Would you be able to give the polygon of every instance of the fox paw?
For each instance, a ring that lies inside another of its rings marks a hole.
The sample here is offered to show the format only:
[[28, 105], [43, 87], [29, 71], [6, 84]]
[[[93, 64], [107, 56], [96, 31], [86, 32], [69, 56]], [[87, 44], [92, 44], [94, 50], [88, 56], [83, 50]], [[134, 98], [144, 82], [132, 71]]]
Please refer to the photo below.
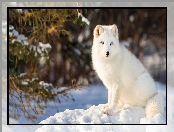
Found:
[[108, 102], [107, 105], [106, 103], [103, 107], [103, 109], [107, 109], [109, 106]]
[[111, 108], [110, 110], [108, 106], [107, 108], [103, 109], [102, 112], [103, 113], [108, 115], [112, 115], [114, 112]]

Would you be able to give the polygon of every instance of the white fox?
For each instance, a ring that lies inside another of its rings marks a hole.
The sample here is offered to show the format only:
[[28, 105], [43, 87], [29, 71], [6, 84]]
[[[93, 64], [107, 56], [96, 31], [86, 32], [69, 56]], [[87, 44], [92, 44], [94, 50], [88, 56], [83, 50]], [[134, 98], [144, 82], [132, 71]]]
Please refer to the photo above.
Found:
[[122, 45], [119, 44], [118, 33], [117, 25], [113, 25], [105, 26], [101, 25], [97, 25], [94, 30], [94, 34], [92, 50], [92, 60], [94, 69], [108, 90], [108, 103], [104, 107], [102, 111], [106, 114], [111, 115], [117, 110], [121, 108], [126, 104], [128, 104], [131, 106], [140, 106], [145, 108], [146, 117], [152, 117], [156, 114], [159, 113], [163, 114], [164, 110], [164, 106], [163, 97], [160, 93], [157, 92], [157, 89], [154, 81], [148, 72], [139, 60]]

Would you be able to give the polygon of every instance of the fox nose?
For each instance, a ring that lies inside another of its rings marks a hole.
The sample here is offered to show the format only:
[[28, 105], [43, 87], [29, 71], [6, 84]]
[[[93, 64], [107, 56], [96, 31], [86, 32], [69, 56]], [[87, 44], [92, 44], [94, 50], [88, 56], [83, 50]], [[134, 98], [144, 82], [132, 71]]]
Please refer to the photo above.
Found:
[[109, 54], [108, 50], [106, 53], [106, 56], [110, 55]]

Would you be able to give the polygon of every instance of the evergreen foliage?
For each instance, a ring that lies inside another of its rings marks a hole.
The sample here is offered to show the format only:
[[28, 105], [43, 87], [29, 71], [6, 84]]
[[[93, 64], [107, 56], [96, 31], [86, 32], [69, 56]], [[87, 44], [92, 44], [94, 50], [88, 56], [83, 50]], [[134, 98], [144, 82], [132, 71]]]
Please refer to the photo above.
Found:
[[[80, 87], [85, 85], [83, 81], [77, 83], [76, 79], [83, 78], [87, 78], [89, 72], [91, 68], [90, 63], [90, 51], [89, 53], [90, 46], [86, 45], [77, 45], [77, 42], [73, 42], [73, 36], [69, 30], [65, 28], [70, 24], [75, 23], [82, 27], [87, 26], [77, 14], [78, 14], [77, 10], [61, 9], [21, 9], [23, 10], [15, 9], [10, 9], [9, 12], [9, 48], [9, 90], [10, 116], [17, 119], [23, 116], [30, 120], [35, 121], [39, 114], [43, 114], [46, 107], [47, 101], [54, 101], [56, 106], [61, 102], [60, 98], [71, 99], [74, 101], [74, 98], [70, 95], [69, 91], [76, 89], [80, 89]], [[50, 81], [51, 69], [54, 67], [58, 67], [54, 74], [54, 79]], [[66, 85], [65, 89], [58, 89], [63, 86]], [[89, 69], [85, 71], [85, 66]], [[88, 52], [84, 51], [86, 48]], [[61, 83], [60, 80], [64, 80]], [[49, 44], [42, 44], [47, 43]]]

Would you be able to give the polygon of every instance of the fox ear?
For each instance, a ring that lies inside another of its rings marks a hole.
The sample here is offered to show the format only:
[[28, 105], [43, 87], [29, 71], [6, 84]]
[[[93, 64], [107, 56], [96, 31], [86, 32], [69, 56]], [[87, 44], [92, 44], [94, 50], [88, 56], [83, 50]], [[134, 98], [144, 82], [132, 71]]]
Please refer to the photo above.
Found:
[[116, 25], [114, 23], [111, 28], [112, 31], [115, 37], [118, 38], [118, 30]]
[[95, 38], [96, 36], [96, 38], [101, 35], [104, 31], [103, 27], [101, 25], [97, 25], [94, 30], [94, 34], [93, 34]]

